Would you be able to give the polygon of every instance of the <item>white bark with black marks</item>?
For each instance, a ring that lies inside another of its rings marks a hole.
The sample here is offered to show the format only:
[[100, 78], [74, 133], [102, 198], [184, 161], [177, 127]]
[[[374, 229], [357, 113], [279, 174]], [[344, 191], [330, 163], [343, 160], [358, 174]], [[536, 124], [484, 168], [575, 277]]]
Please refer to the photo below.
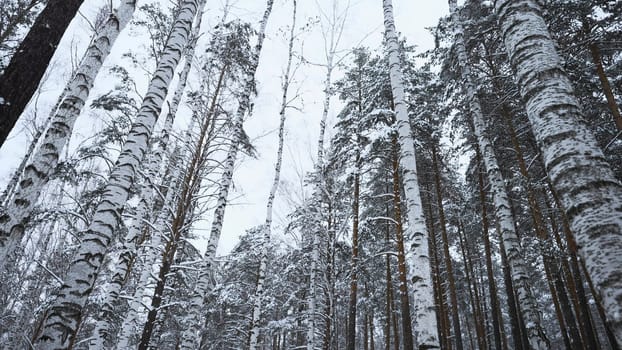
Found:
[[416, 163], [414, 144], [405, 97], [403, 75], [401, 68], [398, 39], [394, 22], [393, 8], [391, 0], [383, 0], [384, 20], [387, 50], [389, 61], [390, 77], [396, 117], [396, 123], [401, 154], [400, 162], [405, 193], [408, 222], [405, 240], [407, 244], [406, 251], [406, 259], [409, 263], [408, 270], [409, 280], [413, 282], [413, 301], [417, 343], [421, 349], [440, 348], [437, 326], [428, 244], [428, 237], [420, 194]]
[[520, 240], [516, 231], [510, 202], [502, 175], [495, 155], [493, 146], [486, 133], [486, 126], [480, 102], [477, 96], [477, 91], [474, 80], [471, 74], [468, 57], [464, 42], [464, 36], [462, 24], [457, 7], [456, 0], [449, 0], [449, 5], [455, 37], [455, 47], [470, 110], [472, 117], [474, 133], [476, 137], [490, 185], [495, 211], [495, 216], [499, 225], [501, 241], [506, 252], [514, 288], [515, 288], [522, 317], [525, 323], [525, 327], [529, 344], [532, 349], [548, 349], [550, 346], [543, 329], [538, 305], [529, 285], [529, 277], [522, 251]]
[[264, 14], [260, 23], [260, 27], [250, 66], [243, 78], [243, 91], [240, 96], [238, 109], [232, 122], [234, 130], [230, 146], [223, 164], [224, 169], [219, 184], [219, 188], [207, 248], [203, 258], [200, 275], [194, 289], [186, 317], [187, 328], [182, 334], [180, 349], [185, 350], [196, 349], [200, 338], [199, 333], [202, 326], [202, 318], [201, 311], [204, 306], [205, 297], [211, 287], [211, 275], [216, 256], [216, 250], [220, 239], [228, 195], [233, 176], [233, 172], [239, 149], [244, 138], [243, 124], [244, 118], [250, 107], [250, 101], [255, 85], [255, 75], [264, 41], [267, 23], [272, 10], [274, 0], [268, 0]]
[[267, 270], [268, 260], [268, 250], [271, 238], [271, 230], [273, 211], [273, 205], [280, 179], [282, 164], [286, 115], [286, 110], [288, 106], [288, 93], [293, 55], [293, 47], [295, 36], [297, 2], [293, 0], [293, 13], [288, 48], [288, 60], [283, 78], [281, 107], [279, 112], [280, 118], [278, 137], [278, 141], [277, 158], [276, 162], [273, 182], [268, 197], [266, 208], [266, 219], [261, 231], [263, 232], [263, 240], [261, 243], [260, 261], [257, 284], [254, 296], [251, 318], [250, 341], [249, 350], [256, 350], [258, 346], [258, 341], [260, 326], [262, 302], [265, 296], [264, 284]]
[[189, 39], [193, 20], [198, 10], [199, 0], [185, 0], [181, 3], [178, 16], [175, 21], [164, 50], [141, 106], [118, 159], [112, 170], [109, 181], [102, 194], [102, 199], [96, 208], [92, 221], [86, 231], [82, 235], [82, 240], [75, 258], [70, 264], [64, 284], [56, 294], [53, 301], [47, 311], [42, 326], [42, 333], [36, 337], [35, 345], [36, 349], [65, 349], [70, 347], [82, 317], [82, 310], [91, 291], [107, 250], [118, 231], [121, 220], [121, 214], [127, 200], [139, 166], [148, 147], [148, 142], [159, 115], [175, 71]]
[[584, 115], [543, 18], [538, 2], [533, 0], [497, 0], [496, 8], [499, 24], [521, 94], [526, 104], [526, 109], [535, 136], [542, 153], [548, 175], [563, 204], [582, 257], [601, 299], [607, 315], [607, 320], [619, 344], [622, 344], [622, 253], [622, 184], [615, 177], [593, 135], [583, 123]]
[[51, 123], [40, 145], [35, 154], [31, 156], [32, 161], [24, 169], [23, 175], [16, 193], [0, 219], [0, 261], [4, 261], [4, 257], [21, 239], [34, 207], [43, 189], [57, 165], [62, 151], [70, 139], [74, 125], [88, 97], [97, 75], [120, 32], [132, 18], [135, 8], [135, 0], [124, 0], [101, 27], [85, 53], [76, 72], [67, 84], [64, 92], [64, 98], [52, 118]]
[[[113, 335], [111, 333], [114, 320], [114, 306], [126, 281], [139, 247], [138, 243], [142, 237], [142, 230], [149, 211], [152, 207], [157, 193], [155, 180], [160, 178], [161, 164], [168, 147], [173, 125], [186, 85], [188, 76], [191, 69], [202, 18], [202, 12], [198, 11], [194, 24], [191, 39], [188, 44], [184, 57], [185, 63], [180, 73], [177, 87], [169, 105], [169, 109], [157, 143], [152, 151], [146, 157], [147, 161], [144, 167], [144, 179], [139, 196], [140, 200], [138, 204], [134, 218], [122, 243], [118, 261], [113, 272], [111, 280], [106, 289], [107, 293], [100, 308], [95, 326], [89, 344], [90, 349], [100, 349], [108, 347]], [[200, 4], [200, 9], [204, 5]]]

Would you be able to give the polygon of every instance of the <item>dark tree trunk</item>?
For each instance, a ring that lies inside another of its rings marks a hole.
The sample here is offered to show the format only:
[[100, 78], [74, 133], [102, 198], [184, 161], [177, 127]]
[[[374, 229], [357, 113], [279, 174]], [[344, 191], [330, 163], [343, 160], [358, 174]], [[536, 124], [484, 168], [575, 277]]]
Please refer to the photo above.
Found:
[[445, 215], [444, 213], [442, 193], [440, 174], [437, 151], [435, 145], [432, 148], [432, 157], [434, 172], [435, 190], [437, 202], [437, 208], [439, 216], [441, 237], [442, 239], [442, 249], [447, 271], [447, 277], [449, 285], [449, 292], [451, 304], [452, 326], [454, 331], [453, 333], [457, 350], [463, 350], [463, 345], [462, 334], [460, 322], [460, 317], [458, 309], [458, 300], [453, 269], [453, 265], [449, 251], [449, 246]]
[[36, 90], [45, 71], [67, 27], [76, 14], [83, 0], [50, 0], [47, 5], [38, 16], [28, 33], [15, 52], [9, 64], [0, 78], [0, 146], [2, 145]]

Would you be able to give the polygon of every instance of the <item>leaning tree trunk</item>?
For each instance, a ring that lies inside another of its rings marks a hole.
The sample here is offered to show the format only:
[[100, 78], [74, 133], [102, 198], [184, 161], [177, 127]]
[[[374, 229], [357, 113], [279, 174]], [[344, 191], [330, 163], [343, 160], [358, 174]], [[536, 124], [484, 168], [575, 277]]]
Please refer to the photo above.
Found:
[[226, 158], [223, 163], [224, 169], [219, 185], [219, 191], [207, 248], [203, 260], [199, 277], [192, 295], [188, 312], [186, 316], [186, 329], [182, 334], [180, 349], [195, 349], [198, 342], [202, 318], [201, 314], [206, 296], [211, 286], [211, 274], [215, 261], [216, 250], [220, 239], [228, 194], [232, 182], [233, 172], [239, 148], [244, 137], [243, 124], [244, 117], [249, 109], [251, 95], [254, 90], [254, 77], [259, 61], [259, 57], [262, 49], [268, 19], [271, 13], [274, 0], [268, 0], [264, 14], [260, 24], [258, 39], [252, 55], [252, 61], [243, 79], [243, 90], [240, 98], [240, 102], [233, 121], [234, 134]]
[[549, 344], [543, 330], [537, 302], [530, 289], [526, 264], [522, 256], [519, 238], [515, 229], [510, 203], [492, 145], [485, 132], [486, 128], [480, 104], [476, 92], [475, 84], [471, 75], [464, 40], [463, 30], [457, 7], [456, 0], [449, 0], [449, 4], [455, 36], [455, 44], [462, 75], [473, 120], [473, 128], [487, 173], [492, 191], [496, 217], [500, 228], [501, 239], [506, 251], [513, 283], [518, 295], [521, 313], [525, 321], [527, 335], [530, 346], [534, 349], [549, 349]]
[[170, 104], [163, 128], [158, 141], [153, 152], [147, 155], [147, 161], [145, 167], [144, 183], [141, 187], [140, 198], [134, 218], [123, 241], [117, 264], [114, 268], [111, 280], [106, 289], [107, 293], [98, 314], [96, 324], [89, 342], [91, 349], [102, 349], [111, 341], [113, 322], [115, 318], [114, 311], [114, 305], [118, 298], [130, 272], [138, 250], [142, 235], [142, 229], [149, 210], [152, 206], [155, 195], [155, 181], [159, 176], [159, 170], [169, 143], [170, 135], [180, 102], [184, 92], [191, 67], [200, 28], [202, 12], [198, 11], [193, 28], [192, 37], [186, 49], [184, 66], [179, 75], [178, 84]]
[[35, 92], [67, 27], [76, 14], [84, 0], [50, 0], [46, 6], [38, 16], [28, 33], [15, 52], [9, 64], [0, 77], [0, 147], [4, 143], [7, 137]]
[[120, 32], [131, 19], [135, 9], [135, 0], [124, 0], [103, 25], [87, 50], [79, 66], [72, 79], [68, 82], [64, 92], [64, 98], [52, 118], [51, 123], [37, 151], [32, 157], [32, 161], [24, 168], [24, 172], [17, 191], [0, 220], [0, 260], [20, 241], [33, 209], [42, 190], [58, 163], [61, 153], [71, 136], [73, 127], [87, 99], [96, 77]]
[[198, 0], [185, 0], [181, 5], [179, 14], [174, 23], [164, 51], [140, 109], [102, 195], [102, 199], [96, 209], [91, 223], [84, 234], [77, 255], [71, 263], [64, 284], [57, 293], [54, 300], [46, 313], [43, 323], [42, 334], [37, 337], [35, 343], [38, 349], [62, 349], [70, 347], [82, 316], [82, 310], [91, 291], [106, 251], [118, 232], [117, 228], [121, 222], [121, 213], [126, 202], [139, 165], [146, 151], [149, 138], [159, 114], [175, 70], [188, 40], [193, 20], [198, 9]]
[[401, 165], [403, 169], [403, 178], [408, 216], [408, 237], [411, 241], [409, 249], [410, 272], [409, 280], [413, 282], [415, 311], [414, 315], [417, 328], [417, 343], [420, 348], [439, 348], [438, 331], [436, 321], [433, 289], [428, 244], [428, 237], [425, 225], [417, 175], [415, 152], [405, 98], [399, 51], [398, 40], [394, 22], [393, 9], [391, 0], [383, 0], [385, 29], [390, 68], [390, 77], [395, 108], [401, 153]]
[[615, 177], [593, 135], [581, 122], [584, 115], [570, 83], [541, 14], [541, 10], [537, 2], [532, 0], [497, 0], [496, 10], [510, 60], [516, 72], [516, 78], [522, 95], [526, 103], [527, 113], [544, 159], [548, 175], [556, 191], [559, 195], [579, 247], [579, 252], [600, 295], [610, 324], [618, 343], [622, 344], [622, 253], [622, 184]]
[[286, 110], [288, 106], [288, 101], [287, 97], [290, 81], [290, 77], [293, 55], [293, 47], [295, 36], [297, 1], [293, 0], [293, 10], [288, 49], [288, 60], [283, 78], [281, 108], [280, 109], [280, 120], [278, 138], [278, 146], [273, 183], [268, 198], [266, 209], [266, 218], [262, 230], [264, 234], [261, 249], [260, 261], [256, 291], [254, 296], [252, 314], [250, 333], [250, 350], [256, 350], [258, 345], [259, 330], [260, 328], [261, 304], [265, 294], [264, 284], [267, 269], [269, 244], [271, 239], [271, 230], [273, 211], [273, 204], [278, 188], [281, 173], [284, 143], [284, 138], [286, 114]]

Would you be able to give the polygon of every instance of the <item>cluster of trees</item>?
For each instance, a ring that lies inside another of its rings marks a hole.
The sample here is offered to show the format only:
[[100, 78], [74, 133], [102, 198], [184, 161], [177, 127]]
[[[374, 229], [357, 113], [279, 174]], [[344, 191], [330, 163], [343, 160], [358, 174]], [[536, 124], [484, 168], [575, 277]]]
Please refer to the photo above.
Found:
[[[376, 1], [384, 16], [385, 36], [381, 48], [339, 49], [348, 11], [321, 10], [319, 20], [325, 41], [324, 92], [317, 156], [300, 192], [309, 193], [292, 208], [282, 235], [273, 234], [273, 205], [281, 182], [287, 115], [295, 98], [290, 90], [297, 67], [307, 61], [294, 51], [297, 37], [309, 27], [297, 25], [297, 1], [267, 2], [257, 25], [228, 18], [228, 2], [217, 25], [205, 32], [202, 19], [207, 0], [178, 0], [169, 8], [123, 0], [103, 6], [90, 44], [0, 198], [0, 302], [0, 347], [22, 349], [295, 349], [619, 349], [622, 345], [622, 124], [618, 103], [622, 87], [622, 57], [620, 50], [622, 3], [611, 1], [466, 0], [463, 4], [448, 0], [450, 14], [431, 30], [436, 47], [419, 55], [397, 35], [391, 0]], [[273, 5], [292, 8], [279, 111], [276, 160], [272, 183], [267, 185], [265, 223], [247, 230], [229, 254], [216, 258], [234, 172], [241, 154], [257, 155], [243, 127], [257, 93], [255, 77]], [[54, 49], [82, 1], [10, 1], [0, 14], [0, 135], [2, 144], [37, 89]], [[131, 71], [118, 65], [106, 72], [101, 68], [121, 31], [130, 23], [151, 34], [147, 55], [127, 54], [137, 66], [145, 59], [154, 66], [146, 93], [138, 93]], [[75, 124], [86, 109], [105, 122], [103, 129], [74, 149], [68, 148]], [[212, 221], [205, 253], [194, 247], [198, 221], [208, 215]], [[114, 88], [97, 96], [89, 96], [96, 77], [105, 75], [118, 81]], [[333, 96], [341, 101], [335, 124], [327, 125]]]

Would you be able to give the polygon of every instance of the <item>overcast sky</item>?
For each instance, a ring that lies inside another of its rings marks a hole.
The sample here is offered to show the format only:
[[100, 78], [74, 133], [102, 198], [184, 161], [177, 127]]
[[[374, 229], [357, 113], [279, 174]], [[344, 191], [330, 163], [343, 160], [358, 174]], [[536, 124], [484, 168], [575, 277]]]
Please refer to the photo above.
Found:
[[[234, 175], [235, 188], [230, 195], [230, 204], [227, 208], [219, 253], [225, 253], [235, 245], [238, 236], [247, 229], [260, 224], [265, 220], [265, 204], [273, 176], [273, 167], [276, 157], [276, 149], [281, 76], [287, 59], [286, 39], [281, 31], [291, 22], [291, 2], [287, 0], [276, 0], [268, 25], [267, 34], [257, 73], [258, 89], [254, 112], [245, 125], [245, 130], [254, 141], [259, 155], [258, 159], [242, 158]], [[277, 196], [274, 215], [275, 225], [273, 231], [278, 237], [287, 215], [293, 208], [291, 204], [301, 200], [303, 193], [301, 185], [302, 176], [312, 169], [316, 154], [323, 95], [322, 84], [325, 72], [320, 66], [305, 65], [298, 70], [291, 91], [300, 90], [301, 98], [296, 104], [301, 110], [288, 109], [282, 181], [282, 190]], [[44, 118], [62, 89], [75, 57], [80, 57], [89, 39], [87, 19], [93, 19], [102, 1], [87, 0], [81, 10], [82, 16], [74, 20], [60, 45], [49, 72], [50, 77], [42, 88], [42, 93], [36, 104], [31, 103], [30, 113], [36, 110], [39, 119]], [[446, 1], [436, 0], [394, 0], [396, 27], [409, 43], [417, 46], [417, 51], [421, 52], [433, 47], [433, 38], [425, 29], [434, 26], [439, 18], [448, 13]], [[375, 49], [380, 46], [383, 27], [382, 0], [351, 0], [341, 46], [343, 53], [354, 46], [361, 45]], [[0, 187], [3, 188], [23, 155], [27, 146], [25, 123], [21, 121], [0, 151]], [[295, 48], [299, 53], [304, 42], [303, 55], [311, 62], [324, 63], [323, 44], [320, 26], [314, 26], [311, 31], [301, 36]], [[265, 9], [265, 0], [230, 0], [234, 5], [229, 18], [239, 18], [257, 25]], [[308, 18], [319, 17], [318, 7], [330, 13], [333, 0], [298, 0], [298, 24], [304, 24]], [[137, 50], [136, 37], [131, 37], [131, 28], [123, 32], [105, 65], [122, 62], [120, 56], [129, 49]], [[77, 137], [71, 141], [72, 146], [101, 127], [101, 122], [83, 113], [76, 126]], [[207, 9], [204, 19], [204, 28], [216, 24], [224, 0], [208, 0]], [[112, 80], [105, 78], [105, 68], [98, 77], [91, 96], [108, 91]], [[340, 105], [338, 100], [333, 98], [329, 115], [330, 126]], [[206, 234], [211, 220], [207, 216], [205, 221], [198, 224], [199, 234]], [[145, 89], [147, 80], [138, 78], [139, 89]], [[337, 0], [342, 11], [348, 1]], [[334, 77], [339, 78], [341, 74], [337, 72]], [[139, 5], [147, 2], [139, 0]]]

